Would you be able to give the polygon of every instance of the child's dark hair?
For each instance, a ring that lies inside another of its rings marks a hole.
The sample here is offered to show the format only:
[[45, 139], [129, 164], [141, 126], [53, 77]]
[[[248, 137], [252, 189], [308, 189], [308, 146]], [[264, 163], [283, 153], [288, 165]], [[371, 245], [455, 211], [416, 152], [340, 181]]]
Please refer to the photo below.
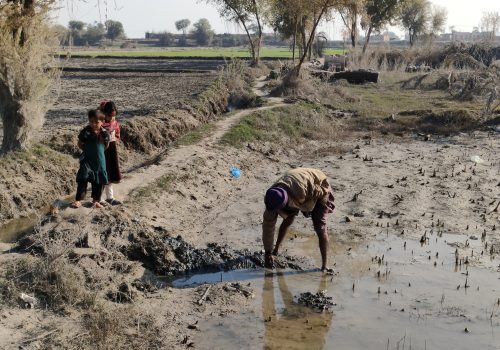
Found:
[[104, 119], [104, 117], [101, 111], [93, 109], [92, 109], [88, 111], [88, 119], [89, 121], [94, 120], [99, 120], [103, 121]]
[[106, 101], [100, 108], [100, 110], [106, 115], [110, 115], [114, 110], [118, 115], [118, 111], [114, 102], [112, 101]]

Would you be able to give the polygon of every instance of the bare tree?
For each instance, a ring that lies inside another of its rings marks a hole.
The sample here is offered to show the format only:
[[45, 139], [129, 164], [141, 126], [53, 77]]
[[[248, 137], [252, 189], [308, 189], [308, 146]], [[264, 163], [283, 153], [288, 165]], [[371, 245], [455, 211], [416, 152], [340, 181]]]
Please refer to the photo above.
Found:
[[0, 2], [0, 114], [2, 118], [3, 128], [2, 153], [27, 148], [34, 134], [41, 128], [48, 105], [46, 98], [51, 84], [60, 73], [52, 68], [55, 64], [53, 55], [54, 49], [57, 44], [57, 33], [49, 27], [49, 13], [56, 0], [8, 0]]
[[365, 53], [369, 43], [371, 35], [373, 31], [379, 32], [386, 26], [392, 24], [396, 19], [398, 12], [403, 0], [366, 0], [365, 7], [361, 21], [361, 25], [365, 32], [365, 41], [363, 47], [363, 53]]
[[431, 40], [438, 36], [438, 34], [444, 31], [447, 19], [447, 12], [446, 8], [439, 6], [433, 6], [430, 15], [429, 26], [428, 30]]
[[[254, 65], [258, 65], [260, 58], [260, 52], [262, 44], [263, 26], [263, 21], [265, 9], [267, 8], [268, 0], [206, 0], [207, 3], [212, 3], [217, 7], [219, 12], [222, 17], [235, 22], [241, 25], [247, 35], [253, 62], [251, 63]], [[256, 29], [256, 37], [251, 36], [252, 26]]]
[[490, 12], [484, 12], [481, 19], [480, 23], [481, 31], [490, 33], [490, 40], [494, 40], [497, 33], [498, 33], [500, 26], [500, 15], [498, 11], [492, 12], [494, 11]]

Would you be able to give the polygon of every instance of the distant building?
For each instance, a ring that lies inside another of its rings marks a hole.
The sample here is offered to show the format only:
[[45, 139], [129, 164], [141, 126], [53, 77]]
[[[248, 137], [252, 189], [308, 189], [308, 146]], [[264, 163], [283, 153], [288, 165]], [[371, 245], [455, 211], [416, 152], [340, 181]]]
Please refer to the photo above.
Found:
[[145, 39], [159, 39], [165, 34], [163, 33], [147, 32], [145, 34]]
[[499, 41], [500, 37], [494, 36], [492, 32], [482, 32], [478, 31], [468, 32], [462, 32], [454, 31], [451, 33], [445, 33], [441, 34], [438, 38], [439, 41], [446, 42], [458, 41], [461, 42], [475, 42], [488, 41], [494, 39], [495, 41]]
[[393, 32], [387, 31], [386, 32], [370, 36], [370, 42], [376, 43], [378, 42], [382, 42], [397, 41], [401, 39]]

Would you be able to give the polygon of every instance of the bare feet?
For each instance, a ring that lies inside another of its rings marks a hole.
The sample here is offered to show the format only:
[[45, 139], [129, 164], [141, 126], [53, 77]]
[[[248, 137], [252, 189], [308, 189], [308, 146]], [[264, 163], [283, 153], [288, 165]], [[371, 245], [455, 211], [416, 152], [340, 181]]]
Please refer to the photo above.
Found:
[[270, 253], [265, 253], [264, 266], [266, 268], [273, 269], [274, 267], [274, 260], [273, 255], [269, 254]]
[[76, 201], [74, 202], [69, 206], [72, 208], [76, 209], [81, 207], [81, 203], [80, 201]]
[[95, 209], [103, 208], [103, 205], [99, 203], [101, 202], [96, 201], [94, 203], [93, 201], [92, 208]]
[[321, 269], [321, 271], [327, 274], [333, 274], [334, 272], [334, 271], [332, 268], [328, 268], [324, 266]]

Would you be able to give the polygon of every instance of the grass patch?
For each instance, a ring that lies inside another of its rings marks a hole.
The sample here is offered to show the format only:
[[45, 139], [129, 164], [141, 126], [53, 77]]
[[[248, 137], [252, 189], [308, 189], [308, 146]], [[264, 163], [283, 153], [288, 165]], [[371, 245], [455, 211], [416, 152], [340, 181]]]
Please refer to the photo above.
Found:
[[37, 166], [42, 163], [63, 164], [70, 162], [72, 160], [70, 156], [60, 153], [42, 144], [34, 144], [32, 147], [26, 150], [14, 151], [0, 156], [0, 169], [7, 169], [19, 166], [20, 163], [24, 163], [33, 166]]
[[177, 142], [178, 145], [186, 146], [188, 145], [192, 145], [197, 143], [212, 133], [215, 129], [215, 125], [212, 123], [207, 123], [209, 124], [204, 124], [194, 130], [189, 132], [180, 138]]
[[[76, 51], [71, 52], [74, 55], [95, 57], [95, 56], [118, 57], [161, 57], [184, 58], [196, 57], [207, 58], [227, 57], [236, 58], [250, 58], [251, 56], [247, 48], [167, 48], [166, 49], [144, 50], [116, 50], [110, 51], [106, 50]], [[289, 48], [269, 47], [264, 47], [261, 51], [261, 58], [292, 58], [292, 52]], [[342, 54], [342, 49], [328, 49], [324, 52], [329, 55], [336, 54]], [[295, 56], [298, 57], [298, 49]], [[64, 51], [59, 54], [66, 54]]]
[[132, 191], [131, 196], [134, 200], [138, 201], [147, 199], [157, 195], [162, 192], [166, 192], [170, 191], [172, 182], [176, 178], [170, 174], [166, 174], [157, 179], [153, 182], [145, 186]]
[[345, 95], [353, 98], [343, 98], [338, 94], [333, 93], [333, 88], [331, 94], [326, 93], [321, 99], [324, 102], [334, 106], [336, 108], [344, 110], [355, 111], [358, 116], [365, 118], [386, 118], [401, 113], [408, 114], [408, 111], [431, 110], [436, 113], [439, 113], [451, 110], [466, 110], [473, 114], [479, 114], [482, 108], [479, 103], [472, 101], [459, 101], [452, 99], [450, 95], [447, 91], [435, 89], [403, 89], [401, 86], [403, 82], [416, 75], [413, 73], [391, 72], [385, 72], [380, 74], [380, 80], [378, 84], [368, 84], [362, 85], [342, 84], [340, 88]]
[[258, 112], [254, 114], [244, 117], [241, 121], [230, 129], [222, 138], [220, 142], [224, 144], [239, 148], [244, 147], [246, 144], [254, 142], [270, 142], [294, 147], [309, 140], [325, 140], [330, 138], [337, 132], [337, 123], [330, 118], [327, 110], [319, 105], [307, 103], [302, 103], [296, 105], [277, 108]]

